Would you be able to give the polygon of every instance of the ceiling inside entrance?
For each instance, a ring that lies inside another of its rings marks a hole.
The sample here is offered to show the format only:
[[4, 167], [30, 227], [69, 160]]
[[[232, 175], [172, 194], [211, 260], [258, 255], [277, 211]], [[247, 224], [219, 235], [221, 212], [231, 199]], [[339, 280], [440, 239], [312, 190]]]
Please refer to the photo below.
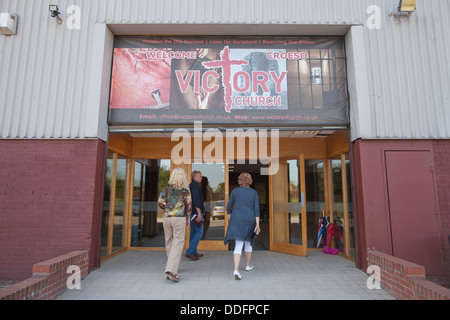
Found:
[[[337, 130], [332, 130], [326, 129], [328, 130], [279, 130], [279, 137], [303, 138], [310, 138], [314, 137], [319, 138], [325, 138], [334, 133]], [[137, 138], [166, 138], [164, 137], [170, 138], [173, 132], [129, 132], [130, 136]], [[270, 132], [268, 130], [268, 135]]]

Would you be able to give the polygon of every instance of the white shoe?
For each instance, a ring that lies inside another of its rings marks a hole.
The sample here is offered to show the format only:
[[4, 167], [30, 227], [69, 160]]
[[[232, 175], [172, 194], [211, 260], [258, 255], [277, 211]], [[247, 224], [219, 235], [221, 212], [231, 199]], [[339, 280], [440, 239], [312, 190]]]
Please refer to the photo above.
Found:
[[241, 280], [241, 276], [239, 272], [235, 270], [234, 272], [234, 276], [236, 280]]
[[250, 271], [254, 269], [254, 266], [250, 265], [252, 266], [246, 266], [245, 269], [246, 271]]

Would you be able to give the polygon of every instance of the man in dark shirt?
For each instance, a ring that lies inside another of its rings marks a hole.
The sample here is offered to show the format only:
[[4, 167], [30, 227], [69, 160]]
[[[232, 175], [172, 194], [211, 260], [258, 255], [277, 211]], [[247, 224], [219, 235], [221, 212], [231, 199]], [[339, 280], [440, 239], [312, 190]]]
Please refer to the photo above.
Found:
[[[192, 181], [189, 186], [191, 194], [192, 202], [192, 216], [197, 215], [195, 219], [199, 222], [203, 221], [205, 211], [201, 188], [201, 184], [202, 176], [200, 171], [193, 171], [192, 176]], [[190, 244], [188, 249], [186, 253], [186, 257], [193, 260], [200, 260], [198, 259], [204, 255], [197, 253], [197, 247], [203, 233], [203, 222], [199, 227], [191, 221], [190, 224]]]

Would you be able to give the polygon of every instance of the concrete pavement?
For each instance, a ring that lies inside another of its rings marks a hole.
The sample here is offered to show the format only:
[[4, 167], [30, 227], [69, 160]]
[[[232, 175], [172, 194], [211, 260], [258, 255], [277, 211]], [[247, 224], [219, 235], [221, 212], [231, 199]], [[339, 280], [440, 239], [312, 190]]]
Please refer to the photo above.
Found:
[[355, 267], [353, 262], [341, 257], [328, 255], [318, 252], [309, 252], [309, 257], [300, 257], [267, 251], [255, 251], [252, 258], [255, 269], [249, 272], [244, 271], [245, 257], [241, 258], [241, 270], [242, 280], [238, 281], [233, 278], [233, 270], [232, 251], [203, 251], [204, 256], [198, 261], [192, 261], [185, 258], [183, 253], [179, 272], [180, 282], [176, 283], [165, 279], [164, 269], [166, 261], [165, 251], [128, 251], [104, 263], [81, 282], [81, 290], [68, 290], [60, 296], [59, 300], [183, 300], [191, 299], [198, 300], [346, 300], [395, 300], [395, 298], [383, 289], [368, 290], [366, 283], [368, 275]]

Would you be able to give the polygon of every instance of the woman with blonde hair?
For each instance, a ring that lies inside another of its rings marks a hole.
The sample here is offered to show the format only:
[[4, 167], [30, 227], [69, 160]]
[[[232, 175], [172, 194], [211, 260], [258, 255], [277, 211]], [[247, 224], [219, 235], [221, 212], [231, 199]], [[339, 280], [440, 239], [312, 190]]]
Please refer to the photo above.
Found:
[[259, 200], [257, 192], [250, 187], [253, 182], [250, 173], [243, 172], [238, 178], [238, 182], [240, 187], [233, 190], [227, 205], [227, 213], [229, 216], [229, 224], [224, 242], [226, 244], [230, 241], [235, 240], [234, 261], [234, 276], [237, 281], [242, 278], [239, 272], [239, 266], [243, 248], [245, 243], [246, 261], [245, 271], [250, 271], [254, 268], [251, 263], [252, 248], [255, 236], [259, 231], [259, 222], [260, 218], [259, 205]]
[[158, 205], [164, 211], [163, 220], [163, 225], [165, 237], [167, 260], [165, 271], [166, 275], [166, 279], [176, 282], [180, 280], [178, 273], [179, 266], [185, 239], [185, 234], [192, 208], [191, 194], [189, 190], [189, 184], [187, 180], [185, 172], [180, 168], [175, 168], [172, 172], [167, 186], [164, 187], [158, 199]]

